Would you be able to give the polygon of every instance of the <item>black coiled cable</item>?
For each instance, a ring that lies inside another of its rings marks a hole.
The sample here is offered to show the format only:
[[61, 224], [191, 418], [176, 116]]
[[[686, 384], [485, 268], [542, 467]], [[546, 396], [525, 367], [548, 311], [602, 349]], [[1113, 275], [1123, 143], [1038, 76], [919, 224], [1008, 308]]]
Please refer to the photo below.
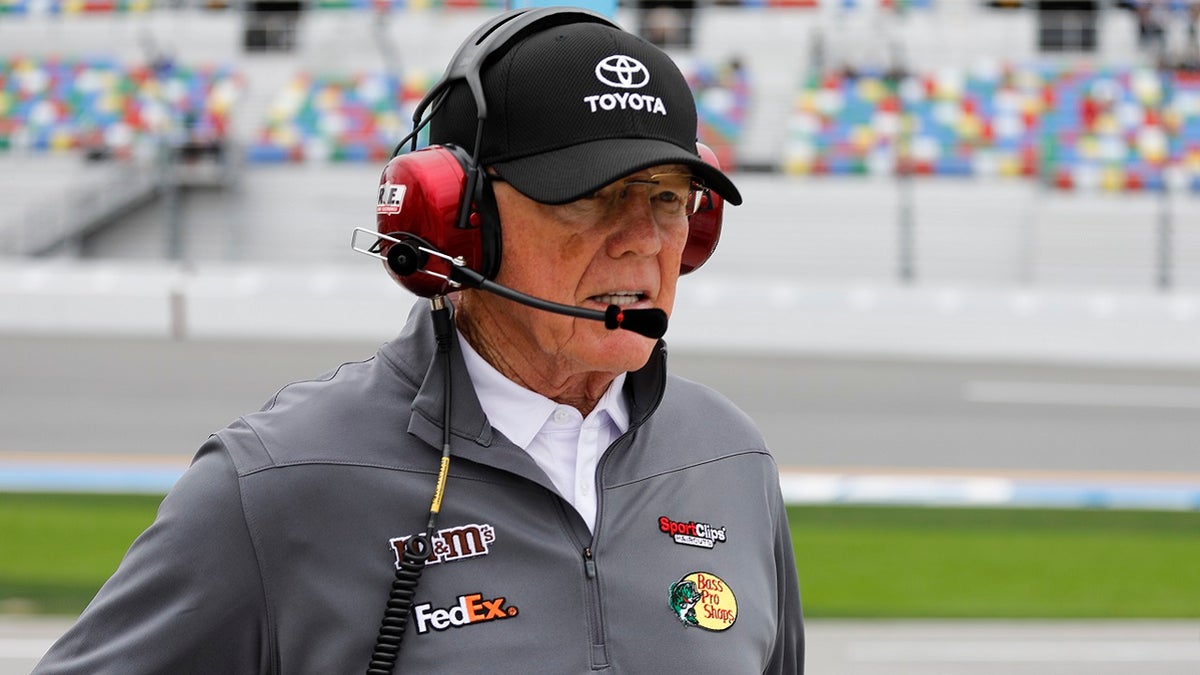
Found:
[[397, 567], [377, 639], [367, 671], [367, 675], [391, 675], [394, 670], [414, 601], [421, 575], [431, 552], [431, 542], [435, 532], [448, 473], [450, 453], [451, 385], [452, 374], [450, 352], [454, 334], [448, 301], [442, 295], [430, 299], [438, 351], [445, 363], [444, 399], [442, 436], [442, 455], [434, 494], [430, 509], [426, 532], [412, 537], [405, 543], [402, 555]]
[[368, 675], [392, 675], [414, 600], [416, 589], [430, 552], [428, 534], [422, 534], [413, 537], [405, 543], [403, 556], [397, 567], [376, 643], [367, 671]]

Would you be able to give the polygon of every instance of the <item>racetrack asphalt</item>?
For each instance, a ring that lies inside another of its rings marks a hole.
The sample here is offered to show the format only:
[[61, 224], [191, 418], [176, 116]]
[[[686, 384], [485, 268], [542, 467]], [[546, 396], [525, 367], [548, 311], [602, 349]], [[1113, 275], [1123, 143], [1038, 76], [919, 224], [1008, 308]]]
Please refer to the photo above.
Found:
[[[1193, 441], [1200, 436], [1200, 372], [1184, 369], [1116, 368], [999, 363], [890, 361], [681, 352], [671, 352], [672, 371], [722, 391], [758, 422], [783, 470], [786, 495], [798, 502], [928, 501], [946, 503], [1188, 509], [1200, 509], [1200, 456]], [[165, 340], [127, 338], [0, 336], [0, 489], [62, 489], [161, 492], [170, 486], [208, 434], [262, 405], [282, 384], [319, 375], [342, 362], [369, 357], [377, 345], [364, 342]]]

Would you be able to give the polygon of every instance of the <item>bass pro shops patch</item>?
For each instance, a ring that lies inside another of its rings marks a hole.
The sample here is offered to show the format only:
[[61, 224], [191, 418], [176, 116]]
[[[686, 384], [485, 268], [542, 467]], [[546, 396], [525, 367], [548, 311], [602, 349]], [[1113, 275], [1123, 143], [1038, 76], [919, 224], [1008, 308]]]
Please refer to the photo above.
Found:
[[737, 618], [737, 602], [733, 591], [724, 580], [708, 572], [701, 571], [688, 574], [670, 586], [669, 601], [671, 609], [685, 627], [692, 626], [711, 631], [724, 631], [731, 627]]

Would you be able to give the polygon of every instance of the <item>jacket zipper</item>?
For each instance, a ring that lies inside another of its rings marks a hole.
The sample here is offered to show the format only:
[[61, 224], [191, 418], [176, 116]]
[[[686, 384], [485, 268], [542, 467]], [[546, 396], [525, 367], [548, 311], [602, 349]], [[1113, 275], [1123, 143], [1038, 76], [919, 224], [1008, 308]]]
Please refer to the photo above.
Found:
[[650, 415], [656, 410], [661, 400], [661, 396], [647, 413], [632, 423], [626, 431], [609, 445], [598, 462], [594, 479], [594, 488], [597, 501], [596, 505], [595, 528], [592, 534], [591, 545], [583, 547], [584, 570], [588, 589], [592, 632], [591, 643], [591, 663], [593, 668], [607, 668], [609, 663], [603, 618], [602, 599], [600, 591], [599, 578], [594, 549], [599, 536], [604, 504], [601, 476], [603, 468], [611, 450], [633, 434]]
[[586, 582], [588, 588], [590, 621], [591, 627], [590, 662], [593, 669], [606, 668], [609, 664], [603, 621], [603, 615], [597, 571], [592, 549], [589, 545], [583, 549], [583, 553]]
[[[601, 476], [603, 468], [611, 450], [633, 434], [653, 413], [661, 402], [661, 394], [654, 402], [649, 411], [632, 422], [629, 428], [608, 446], [598, 462], [594, 479], [594, 485], [596, 500], [595, 528], [592, 533], [591, 544], [583, 547], [582, 554], [589, 600], [588, 605], [591, 631], [590, 660], [593, 669], [601, 669], [609, 667], [598, 570], [595, 558], [595, 547], [599, 536], [604, 504]], [[560, 509], [567, 518], [566, 507], [560, 499]], [[660, 390], [664, 388], [664, 382], [659, 382]], [[666, 377], [664, 369], [662, 380]]]

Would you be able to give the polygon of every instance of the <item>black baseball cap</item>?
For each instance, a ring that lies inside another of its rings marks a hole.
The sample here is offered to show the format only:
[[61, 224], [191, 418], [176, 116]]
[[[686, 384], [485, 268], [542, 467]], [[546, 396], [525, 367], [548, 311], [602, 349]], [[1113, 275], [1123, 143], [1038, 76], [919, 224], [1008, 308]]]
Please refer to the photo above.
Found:
[[[633, 34], [600, 23], [586, 22], [555, 26], [526, 36], [484, 64], [481, 78], [487, 109], [478, 160], [524, 195], [543, 204], [562, 204], [579, 199], [626, 175], [658, 165], [682, 164], [728, 202], [741, 204], [740, 192], [723, 172], [701, 160], [696, 148], [697, 118], [693, 95], [677, 65], [661, 49]], [[474, 148], [478, 119], [474, 97], [464, 79], [449, 86], [444, 100], [437, 104], [430, 121], [431, 144], [455, 144], [470, 151]]]

